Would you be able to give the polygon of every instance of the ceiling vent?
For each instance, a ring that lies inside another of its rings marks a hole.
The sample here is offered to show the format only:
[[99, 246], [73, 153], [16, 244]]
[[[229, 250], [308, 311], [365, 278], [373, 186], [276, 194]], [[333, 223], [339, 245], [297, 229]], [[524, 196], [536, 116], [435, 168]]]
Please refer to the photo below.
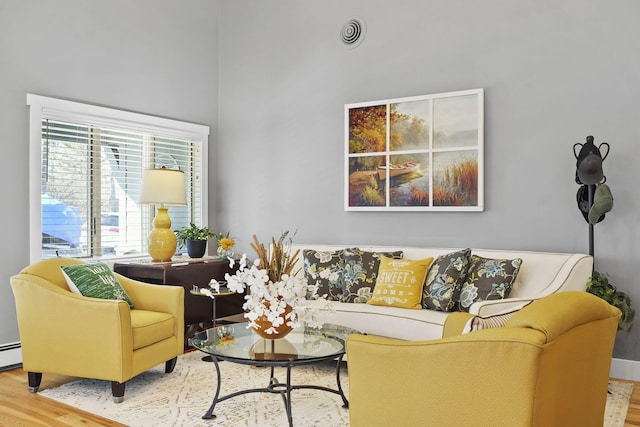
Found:
[[359, 18], [353, 18], [346, 22], [341, 29], [340, 38], [345, 47], [350, 48], [354, 48], [360, 45], [364, 39], [366, 31], [366, 26], [363, 20]]

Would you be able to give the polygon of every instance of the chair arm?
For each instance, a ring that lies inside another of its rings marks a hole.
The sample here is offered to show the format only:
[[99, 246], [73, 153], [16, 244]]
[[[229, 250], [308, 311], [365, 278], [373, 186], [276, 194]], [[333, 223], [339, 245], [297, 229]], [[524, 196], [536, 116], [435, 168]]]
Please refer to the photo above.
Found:
[[125, 290], [132, 300], [135, 309], [154, 311], [172, 314], [175, 318], [174, 329], [174, 336], [178, 338], [177, 343], [177, 350], [178, 354], [184, 349], [184, 288], [177, 286], [170, 286], [150, 284], [131, 279], [117, 273], [115, 273], [118, 279]]
[[168, 313], [180, 318], [184, 318], [184, 289], [179, 286], [168, 286], [151, 284], [142, 282], [128, 278], [120, 274], [114, 273], [125, 290], [132, 300], [134, 308], [138, 309]]
[[581, 325], [598, 320], [614, 319], [616, 324], [621, 314], [620, 310], [601, 299], [587, 292], [581, 291], [564, 291], [553, 294], [548, 297], [541, 299], [519, 311], [508, 321], [507, 326], [521, 328], [533, 328], [544, 332], [547, 337], [548, 341], [552, 341], [568, 331]]
[[526, 425], [532, 416], [537, 370], [535, 366], [541, 354], [544, 335], [532, 329], [508, 328], [495, 328], [439, 340], [410, 342], [372, 336], [351, 335], [346, 342], [349, 377], [350, 420], [353, 427], [392, 425], [437, 425], [458, 426], [481, 425], [503, 426]]

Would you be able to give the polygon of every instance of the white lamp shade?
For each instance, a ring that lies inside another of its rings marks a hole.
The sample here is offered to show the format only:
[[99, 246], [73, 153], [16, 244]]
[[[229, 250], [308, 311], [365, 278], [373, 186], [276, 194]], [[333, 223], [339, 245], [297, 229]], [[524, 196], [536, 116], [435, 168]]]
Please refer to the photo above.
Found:
[[149, 169], [143, 171], [141, 194], [140, 195], [140, 203], [145, 204], [170, 205], [187, 205], [184, 172], [179, 170], [162, 168], [160, 169]]

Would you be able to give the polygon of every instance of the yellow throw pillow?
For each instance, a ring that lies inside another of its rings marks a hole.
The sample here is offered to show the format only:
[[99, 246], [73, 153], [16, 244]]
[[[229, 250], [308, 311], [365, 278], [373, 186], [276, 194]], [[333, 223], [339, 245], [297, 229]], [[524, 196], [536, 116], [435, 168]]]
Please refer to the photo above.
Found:
[[396, 259], [387, 258], [383, 256], [380, 262], [377, 278], [372, 297], [367, 304], [385, 306], [389, 306], [414, 309], [421, 309], [421, 304], [422, 290], [428, 269], [434, 258], [428, 258], [420, 260]]

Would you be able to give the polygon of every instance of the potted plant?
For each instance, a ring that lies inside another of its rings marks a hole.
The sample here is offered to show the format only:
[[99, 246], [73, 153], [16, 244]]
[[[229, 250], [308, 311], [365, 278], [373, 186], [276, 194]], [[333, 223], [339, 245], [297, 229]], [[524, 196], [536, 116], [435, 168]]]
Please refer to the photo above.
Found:
[[587, 292], [599, 297], [622, 311], [622, 315], [619, 322], [618, 329], [628, 331], [631, 329], [635, 315], [635, 310], [632, 305], [630, 297], [625, 293], [617, 290], [614, 286], [610, 284], [608, 278], [604, 275], [595, 270], [587, 283], [586, 288]]
[[203, 257], [206, 251], [207, 240], [211, 237], [215, 236], [216, 234], [206, 226], [202, 227], [198, 227], [194, 223], [190, 223], [190, 225], [174, 231], [177, 239], [180, 246], [186, 246], [188, 255], [193, 258], [199, 258]]

